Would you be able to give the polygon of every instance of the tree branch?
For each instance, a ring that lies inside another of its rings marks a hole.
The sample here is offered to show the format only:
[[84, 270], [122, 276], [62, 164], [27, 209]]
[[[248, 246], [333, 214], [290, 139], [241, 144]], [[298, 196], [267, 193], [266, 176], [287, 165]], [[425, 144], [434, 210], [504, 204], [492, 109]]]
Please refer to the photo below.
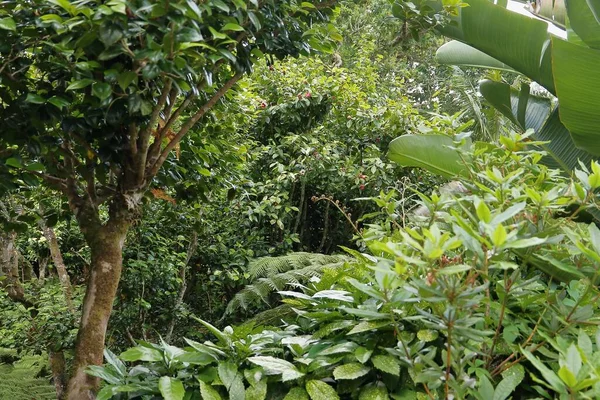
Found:
[[146, 174], [149, 182], [151, 178], [155, 176], [160, 168], [167, 158], [169, 154], [181, 140], [198, 121], [229, 91], [238, 80], [242, 78], [244, 72], [238, 72], [229, 80], [191, 117], [181, 128], [175, 137], [172, 139], [161, 153], [159, 157]]
[[139, 145], [137, 149], [137, 157], [135, 161], [135, 166], [136, 184], [140, 187], [144, 181], [144, 174], [146, 166], [146, 162], [148, 154], [150, 138], [153, 130], [156, 127], [160, 113], [164, 109], [167, 99], [170, 94], [173, 81], [170, 79], [166, 78], [161, 95], [156, 105], [153, 110], [148, 124], [140, 131], [138, 139]]

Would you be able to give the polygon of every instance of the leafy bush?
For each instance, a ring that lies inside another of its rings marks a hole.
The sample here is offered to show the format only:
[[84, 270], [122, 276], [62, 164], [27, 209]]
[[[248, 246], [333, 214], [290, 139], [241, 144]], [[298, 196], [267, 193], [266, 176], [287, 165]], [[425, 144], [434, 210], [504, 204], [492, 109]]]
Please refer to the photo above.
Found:
[[283, 301], [295, 310], [295, 315], [276, 327], [246, 325], [221, 331], [201, 321], [217, 340], [200, 343], [189, 341], [186, 348], [142, 343], [120, 355], [122, 361], [141, 363], [128, 370], [119, 359], [107, 352], [108, 366], [89, 370], [107, 381], [100, 398], [151, 398], [160, 394], [166, 399], [199, 398], [261, 399], [412, 398], [451, 398], [504, 399], [517, 392], [521, 397], [570, 398], [594, 395], [597, 382], [591, 341], [582, 330], [597, 323], [599, 293], [596, 287], [600, 273], [600, 229], [576, 221], [579, 212], [598, 205], [594, 190], [600, 186], [600, 165], [593, 163], [589, 172], [584, 167], [573, 180], [538, 163], [544, 154], [526, 150], [527, 138], [517, 134], [502, 139], [502, 145], [478, 144], [466, 165], [468, 178], [461, 181], [468, 192], [454, 196], [450, 193], [420, 197], [428, 211], [404, 227], [385, 223], [361, 233], [369, 253], [352, 252], [356, 259], [345, 268], [327, 271], [319, 280], [301, 287], [301, 291], [282, 291]]

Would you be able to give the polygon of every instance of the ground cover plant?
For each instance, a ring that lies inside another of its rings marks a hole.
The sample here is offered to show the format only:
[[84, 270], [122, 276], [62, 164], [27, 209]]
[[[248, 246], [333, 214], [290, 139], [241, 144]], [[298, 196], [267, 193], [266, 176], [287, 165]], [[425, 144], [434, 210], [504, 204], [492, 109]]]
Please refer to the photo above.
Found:
[[[108, 352], [106, 367], [89, 369], [91, 373], [105, 378], [107, 384], [100, 394], [107, 397], [141, 398], [161, 395], [166, 398], [300, 398], [323, 399], [346, 398], [496, 398], [595, 398], [598, 389], [593, 352], [597, 329], [600, 232], [596, 225], [577, 222], [575, 214], [566, 212], [570, 204], [579, 204], [580, 210], [598, 206], [594, 191], [598, 186], [599, 164], [583, 167], [573, 180], [539, 163], [544, 154], [527, 148], [526, 136], [516, 134], [501, 139], [502, 145], [477, 145], [465, 167], [468, 178], [462, 179], [463, 193], [420, 195], [428, 215], [415, 217], [403, 227], [393, 217], [362, 232], [367, 249], [364, 253], [350, 252], [355, 258], [343, 269], [331, 269], [319, 279], [294, 291], [281, 291], [282, 301], [295, 312], [270, 327], [246, 324], [221, 330], [201, 320], [213, 338], [203, 343], [188, 340], [185, 348], [142, 342], [117, 357]], [[128, 369], [121, 361], [136, 363]]]

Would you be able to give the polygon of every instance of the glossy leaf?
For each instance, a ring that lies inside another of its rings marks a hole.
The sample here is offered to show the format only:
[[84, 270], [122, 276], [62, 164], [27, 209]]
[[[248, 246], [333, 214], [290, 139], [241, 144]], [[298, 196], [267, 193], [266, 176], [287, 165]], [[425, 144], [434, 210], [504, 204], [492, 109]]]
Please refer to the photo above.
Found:
[[[394, 139], [390, 144], [388, 156], [391, 160], [405, 167], [419, 167], [436, 174], [449, 178], [467, 174], [467, 168], [464, 164], [464, 161], [468, 161], [468, 155], [455, 149], [456, 145], [451, 137], [443, 135], [419, 135], [407, 134]], [[465, 144], [462, 148], [467, 149], [469, 144]], [[465, 159], [461, 158], [462, 155]]]

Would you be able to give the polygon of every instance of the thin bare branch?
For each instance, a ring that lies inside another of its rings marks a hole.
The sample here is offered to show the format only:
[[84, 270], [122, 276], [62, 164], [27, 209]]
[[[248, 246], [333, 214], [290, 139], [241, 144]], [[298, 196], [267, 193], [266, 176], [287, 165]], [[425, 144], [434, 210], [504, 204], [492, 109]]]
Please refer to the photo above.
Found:
[[149, 147], [150, 139], [153, 131], [157, 126], [157, 124], [160, 113], [164, 108], [168, 97], [170, 93], [173, 81], [168, 78], [166, 78], [161, 95], [156, 105], [153, 110], [148, 124], [139, 132], [137, 154], [135, 165], [135, 172], [137, 177], [136, 182], [137, 185], [142, 185], [144, 178], [144, 174]]
[[238, 72], [230, 79], [189, 119], [181, 128], [175, 137], [169, 142], [156, 161], [149, 170], [147, 174], [148, 181], [155, 176], [158, 171], [167, 158], [169, 154], [181, 140], [189, 131], [208, 111], [214, 107], [221, 98], [234, 86], [236, 82], [242, 78], [244, 72]]

